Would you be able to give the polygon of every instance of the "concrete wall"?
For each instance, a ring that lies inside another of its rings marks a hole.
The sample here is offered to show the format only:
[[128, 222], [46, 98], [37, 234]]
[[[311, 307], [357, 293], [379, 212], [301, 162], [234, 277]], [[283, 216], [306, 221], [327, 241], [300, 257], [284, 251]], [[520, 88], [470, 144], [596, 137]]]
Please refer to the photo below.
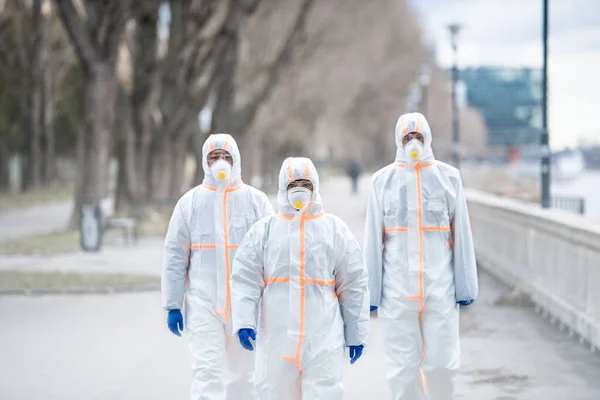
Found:
[[536, 305], [564, 324], [596, 348], [600, 348], [600, 225], [581, 216], [557, 210], [543, 210], [537, 206], [476, 191], [468, 190], [467, 194], [470, 215], [479, 266], [516, 289], [530, 295]]

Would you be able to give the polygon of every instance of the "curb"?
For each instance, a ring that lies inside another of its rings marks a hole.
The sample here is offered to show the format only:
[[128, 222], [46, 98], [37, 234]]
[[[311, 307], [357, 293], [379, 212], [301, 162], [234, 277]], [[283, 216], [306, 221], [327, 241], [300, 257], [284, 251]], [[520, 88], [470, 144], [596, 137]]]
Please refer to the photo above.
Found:
[[57, 295], [84, 295], [91, 294], [98, 295], [102, 294], [107, 295], [113, 294], [138, 293], [145, 292], [160, 291], [161, 286], [159, 282], [155, 284], [145, 284], [122, 286], [115, 286], [93, 287], [88, 288], [84, 287], [49, 288], [5, 289], [7, 290], [0, 290], [0, 296], [34, 296]]

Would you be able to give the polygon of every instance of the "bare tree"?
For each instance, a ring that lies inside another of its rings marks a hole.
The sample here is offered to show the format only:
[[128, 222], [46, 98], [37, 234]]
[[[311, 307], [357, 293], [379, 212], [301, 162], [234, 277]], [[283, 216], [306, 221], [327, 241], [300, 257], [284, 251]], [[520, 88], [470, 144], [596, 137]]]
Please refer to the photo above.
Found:
[[18, 100], [18, 108], [20, 119], [20, 127], [24, 133], [20, 137], [20, 152], [26, 156], [23, 170], [25, 178], [23, 189], [37, 187], [40, 183], [41, 170], [39, 162], [40, 156], [40, 139], [42, 127], [41, 115], [42, 117], [41, 76], [42, 66], [40, 62], [41, 55], [43, 30], [41, 14], [41, 0], [34, 1], [32, 7], [28, 7], [20, 1], [8, 0], [1, 17], [0, 30], [0, 59], [2, 63], [3, 78], [7, 91], [13, 93]]
[[56, 8], [50, 1], [46, 0], [42, 7], [42, 15], [45, 21], [44, 29], [43, 76], [43, 127], [42, 150], [43, 154], [42, 161], [42, 181], [46, 184], [51, 183], [57, 179], [56, 152], [56, 141], [55, 126], [58, 108], [65, 99], [60, 90], [63, 85], [72, 83], [65, 81], [67, 74], [76, 62], [69, 39], [58, 17]]
[[[274, 55], [263, 54], [265, 58], [262, 63], [247, 84], [240, 83], [239, 69], [239, 61], [241, 50], [242, 33], [233, 37], [220, 69], [215, 88], [216, 102], [213, 112], [213, 130], [220, 132], [232, 132], [242, 147], [250, 145], [246, 141], [249, 132], [249, 128], [253, 123], [261, 106], [269, 99], [273, 91], [280, 82], [286, 70], [292, 62], [295, 49], [300, 45], [308, 17], [313, 6], [315, 0], [301, 0], [295, 4], [290, 3], [288, 19], [285, 23], [284, 31], [282, 35], [276, 39], [272, 37], [268, 39], [273, 42], [269, 47], [277, 49]], [[267, 13], [277, 7], [277, 2], [269, 1], [263, 1], [259, 6], [258, 12]], [[196, 177], [201, 176], [201, 164], [197, 163]], [[246, 171], [251, 163], [245, 163]]]
[[[154, 197], [160, 198], [178, 196], [182, 189], [185, 159], [191, 142], [199, 140], [197, 117], [200, 110], [207, 102], [211, 93], [218, 94], [217, 111], [215, 121], [236, 121], [241, 125], [250, 125], [258, 108], [277, 84], [284, 66], [289, 60], [297, 35], [302, 26], [312, 0], [302, 0], [297, 17], [273, 61], [261, 71], [266, 78], [262, 87], [255, 91], [253, 99], [235, 110], [228, 100], [233, 95], [241, 27], [244, 21], [257, 10], [262, 1], [174, 0], [168, 3], [170, 17], [167, 37], [161, 36], [158, 30], [160, 1], [147, 1], [143, 10], [132, 4], [131, 13], [136, 22], [129, 46], [131, 53], [133, 77], [130, 99], [133, 131], [122, 124], [121, 143], [119, 147], [119, 179], [120, 205], [137, 198]], [[202, 177], [201, 163], [198, 163], [200, 173], [196, 176]], [[134, 141], [127, 135], [134, 135]]]
[[21, 142], [20, 151], [25, 157], [25, 189], [38, 187], [53, 180], [55, 171], [55, 143], [54, 136], [55, 110], [60, 100], [58, 89], [63, 82], [65, 74], [72, 62], [67, 39], [64, 35], [57, 19], [51, 2], [47, 0], [35, 0], [29, 4], [14, 0], [8, 0], [0, 17], [0, 68], [2, 72], [2, 78], [6, 84], [5, 90], [19, 98], [18, 107], [21, 118]]
[[[239, 98], [236, 104], [235, 91], [235, 86], [238, 57], [239, 36], [237, 36], [230, 47], [221, 72], [217, 88], [217, 102], [214, 112], [214, 126], [215, 130], [236, 132], [237, 135], [243, 135], [245, 128], [253, 122], [259, 108], [268, 98], [279, 82], [286, 68], [291, 62], [294, 48], [298, 45], [314, 0], [302, 0], [293, 14], [293, 20], [279, 45], [279, 49], [274, 58], [257, 73], [257, 77], [262, 78], [263, 83], [241, 104]], [[265, 2], [265, 6], [271, 5]]]
[[86, 0], [82, 2], [82, 9], [78, 11], [73, 0], [56, 0], [60, 16], [70, 37], [83, 70], [85, 79], [85, 96], [84, 100], [85, 116], [85, 127], [82, 131], [79, 140], [83, 143], [80, 161], [80, 172], [76, 192], [76, 211], [74, 215], [76, 219], [82, 202], [96, 203], [109, 194], [109, 162], [111, 154], [112, 136], [115, 124], [115, 107], [117, 99], [117, 82], [115, 68], [118, 52], [124, 29], [129, 0], [110, 0], [102, 1]]
[[28, 168], [27, 167], [28, 176], [25, 182], [25, 188], [29, 187], [36, 188], [40, 186], [42, 176], [41, 163], [41, 140], [43, 133], [43, 119], [44, 115], [43, 92], [43, 86], [42, 53], [44, 52], [42, 40], [44, 31], [44, 23], [41, 12], [41, 0], [34, 0], [32, 14], [31, 35], [32, 39], [29, 48], [29, 72], [27, 94], [27, 103], [29, 112], [27, 122], [27, 137], [26, 142], [29, 147]]
[[169, 197], [179, 195], [182, 188], [184, 174], [183, 169], [192, 135], [198, 134], [197, 117], [200, 110], [206, 103], [217, 78], [222, 75], [224, 61], [235, 45], [241, 21], [256, 9], [259, 0], [244, 1], [192, 0], [174, 0], [169, 2], [170, 18], [167, 37], [161, 37], [157, 31], [157, 12], [160, 2], [154, 4], [154, 10], [148, 9], [143, 13], [137, 13], [135, 31], [131, 47], [134, 67], [133, 92], [131, 97], [133, 118], [137, 145], [136, 164], [138, 186], [135, 191], [137, 197]]
[[122, 84], [118, 101], [119, 118], [117, 152], [118, 160], [117, 211], [124, 212], [137, 198], [147, 196], [147, 179], [149, 168], [150, 156], [149, 152], [154, 126], [154, 116], [159, 92], [157, 83], [158, 73], [158, 54], [159, 40], [157, 27], [161, 0], [150, 0], [143, 4], [137, 3], [132, 5], [131, 16], [134, 23], [126, 34], [126, 47], [129, 51], [130, 71], [129, 84]]
[[160, 93], [156, 110], [155, 128], [149, 156], [155, 161], [150, 165], [148, 180], [149, 192], [158, 197], [167, 197], [179, 195], [182, 189], [184, 165], [189, 141], [193, 132], [189, 129], [191, 121], [196, 121], [198, 113], [207, 100], [211, 84], [218, 69], [229, 42], [230, 29], [236, 29], [234, 21], [238, 14], [237, 2], [227, 1], [174, 1], [170, 1], [171, 17], [167, 49], [159, 65]]
[[[398, 116], [403, 110], [408, 89], [421, 62], [428, 58], [421, 41], [419, 25], [405, 2], [394, 0], [367, 2], [356, 0], [315, 1], [306, 23], [306, 28], [294, 50], [294, 56], [268, 99], [261, 106], [250, 129], [253, 140], [284, 148], [289, 140], [302, 144], [295, 152], [329, 161], [344, 160], [351, 157], [372, 165], [390, 159], [394, 148], [393, 127]], [[266, 15], [255, 27], [250, 27], [247, 36], [250, 48], [240, 68], [246, 80], [252, 80], [255, 68], [251, 59], [261, 42], [255, 39], [265, 25], [272, 27], [271, 35], [282, 28], [276, 24], [282, 13], [289, 13], [287, 1], [275, 16]], [[260, 147], [252, 152], [260, 160], [279, 152], [273, 148], [266, 155]], [[281, 164], [281, 158], [274, 165]]]

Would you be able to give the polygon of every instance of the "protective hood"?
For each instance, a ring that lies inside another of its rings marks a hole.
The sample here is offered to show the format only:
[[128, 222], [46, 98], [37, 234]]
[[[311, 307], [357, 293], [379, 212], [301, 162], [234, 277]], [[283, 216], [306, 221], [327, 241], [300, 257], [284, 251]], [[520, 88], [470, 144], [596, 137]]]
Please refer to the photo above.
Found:
[[298, 211], [290, 205], [287, 195], [287, 187], [290, 182], [300, 179], [308, 179], [313, 185], [313, 191], [310, 205], [307, 214], [317, 214], [323, 212], [322, 200], [319, 191], [319, 176], [313, 163], [310, 159], [301, 157], [297, 158], [290, 157], [283, 161], [279, 176], [279, 187], [277, 199], [280, 212], [285, 215], [293, 215]]
[[395, 137], [397, 148], [396, 159], [394, 160], [398, 163], [405, 163], [409, 160], [404, 151], [402, 140], [404, 136], [412, 132], [422, 133], [421, 134], [424, 138], [424, 151], [421, 160], [423, 162], [432, 162], [435, 158], [431, 147], [432, 139], [431, 129], [425, 117], [420, 113], [407, 113], [400, 116], [397, 122], [395, 130]]
[[204, 173], [204, 177], [203, 184], [212, 187], [218, 187], [218, 181], [217, 177], [213, 176], [213, 173], [208, 165], [208, 154], [214, 150], [221, 149], [230, 153], [233, 159], [233, 163], [229, 186], [234, 187], [239, 185], [242, 183], [241, 176], [241, 156], [235, 139], [230, 134], [213, 134], [208, 137], [203, 146], [202, 153], [202, 161]]

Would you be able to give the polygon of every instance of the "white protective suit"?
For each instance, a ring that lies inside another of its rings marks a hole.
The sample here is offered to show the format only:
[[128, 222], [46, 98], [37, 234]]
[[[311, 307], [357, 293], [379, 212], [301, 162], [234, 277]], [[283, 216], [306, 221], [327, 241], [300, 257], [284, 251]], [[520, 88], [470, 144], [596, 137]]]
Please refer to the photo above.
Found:
[[[232, 336], [230, 312], [230, 290], [229, 281], [231, 266], [237, 247], [250, 227], [261, 218], [274, 213], [271, 203], [265, 194], [243, 183], [241, 179], [241, 158], [236, 142], [230, 135], [216, 134], [209, 137], [203, 147], [203, 166], [205, 175], [203, 184], [187, 192], [176, 205], [166, 235], [162, 276], [162, 306], [168, 310], [182, 308], [185, 299], [185, 319], [184, 328], [188, 334], [194, 376], [191, 391], [191, 400], [236, 400], [257, 399], [254, 387], [254, 355], [244, 350]], [[221, 184], [208, 167], [207, 154], [216, 149], [224, 149], [232, 155], [233, 165], [231, 176]]]
[[[245, 327], [256, 330], [256, 385], [260, 400], [341, 400], [343, 395], [342, 376], [345, 346], [366, 344], [369, 330], [368, 278], [360, 247], [345, 223], [335, 216], [324, 213], [319, 190], [319, 179], [313, 163], [307, 158], [287, 158], [280, 171], [278, 200], [280, 211], [278, 215], [265, 218], [253, 226], [244, 239], [235, 258], [231, 280], [234, 333]], [[311, 200], [300, 212], [291, 207], [286, 194], [288, 183], [298, 179], [309, 179], [314, 187]]]
[[[435, 160], [431, 147], [431, 132], [425, 117], [417, 112], [400, 116], [396, 126], [396, 139], [397, 149], [396, 162], [380, 170], [374, 175], [367, 213], [364, 249], [365, 262], [369, 271], [371, 305], [379, 307], [378, 314], [384, 327], [387, 364], [387, 377], [394, 400], [449, 400], [454, 398], [454, 376], [459, 364], [459, 309], [456, 301], [476, 299], [478, 292], [477, 270], [469, 218], [459, 170]], [[412, 132], [420, 132], [424, 138], [423, 154], [415, 165], [405, 154], [402, 143], [403, 136]]]

